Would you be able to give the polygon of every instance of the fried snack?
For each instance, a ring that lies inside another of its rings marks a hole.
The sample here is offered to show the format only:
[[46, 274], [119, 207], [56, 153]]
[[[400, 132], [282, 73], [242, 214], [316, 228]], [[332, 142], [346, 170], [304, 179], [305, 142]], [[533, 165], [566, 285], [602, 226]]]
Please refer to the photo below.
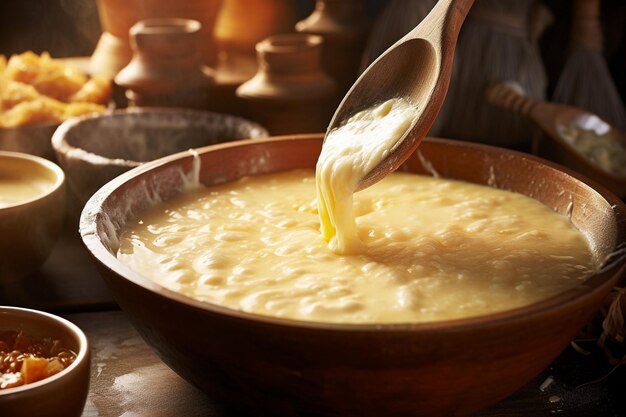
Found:
[[88, 113], [104, 111], [112, 93], [109, 79], [98, 77], [89, 78], [79, 71], [53, 59], [45, 52], [39, 56], [30, 51], [19, 55], [13, 55], [9, 60], [0, 54], [0, 127], [15, 127], [43, 123], [61, 122], [71, 117]]

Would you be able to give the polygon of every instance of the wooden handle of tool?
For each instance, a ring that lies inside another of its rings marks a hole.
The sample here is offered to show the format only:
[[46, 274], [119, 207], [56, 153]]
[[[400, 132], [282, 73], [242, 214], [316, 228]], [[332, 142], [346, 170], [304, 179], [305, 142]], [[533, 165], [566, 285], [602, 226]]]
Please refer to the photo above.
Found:
[[573, 19], [583, 18], [596, 19], [599, 17], [600, 7], [600, 0], [575, 0], [573, 4]]
[[603, 35], [599, 19], [600, 13], [600, 0], [575, 0], [573, 7], [573, 13], [571, 35], [571, 40], [573, 45], [578, 46], [585, 47], [593, 49], [602, 50], [603, 44]]
[[487, 100], [492, 104], [507, 109], [524, 116], [528, 116], [537, 102], [525, 96], [525, 93], [522, 87], [518, 83], [504, 82], [489, 86], [485, 93]]

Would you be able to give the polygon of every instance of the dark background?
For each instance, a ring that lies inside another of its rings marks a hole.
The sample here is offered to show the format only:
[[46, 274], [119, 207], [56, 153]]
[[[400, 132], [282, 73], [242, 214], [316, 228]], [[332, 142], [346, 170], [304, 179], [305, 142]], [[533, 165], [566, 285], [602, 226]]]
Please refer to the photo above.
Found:
[[[29, 50], [37, 52], [48, 51], [53, 57], [86, 56], [91, 55], [101, 32], [97, 13], [96, 0], [0, 0], [0, 54], [8, 55]], [[610, 69], [623, 101], [626, 101], [626, 0], [602, 0], [602, 21], [605, 34], [604, 52]], [[570, 26], [572, 0], [544, 0], [545, 4], [552, 10], [555, 17], [555, 23], [546, 30], [541, 40], [542, 53], [549, 80], [547, 95], [550, 96], [566, 57]], [[306, 17], [314, 7], [315, 0], [295, 0], [298, 19]], [[366, 0], [368, 13], [374, 18], [379, 10], [384, 6], [386, 0]]]

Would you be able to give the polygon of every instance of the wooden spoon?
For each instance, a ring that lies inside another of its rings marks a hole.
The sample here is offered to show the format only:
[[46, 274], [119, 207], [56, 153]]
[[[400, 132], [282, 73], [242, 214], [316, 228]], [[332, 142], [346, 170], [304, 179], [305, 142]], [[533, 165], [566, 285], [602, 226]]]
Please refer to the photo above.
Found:
[[359, 183], [356, 190], [361, 190], [371, 185], [399, 167], [415, 150], [434, 122], [446, 95], [451, 75], [455, 47], [460, 29], [474, 0], [439, 0], [428, 15], [424, 18], [420, 24], [388, 49], [367, 68], [347, 93], [335, 113], [327, 130], [327, 134], [344, 123], [350, 117], [356, 113], [392, 98], [404, 98], [418, 106], [412, 126], [403, 137], [394, 145], [385, 159], [368, 173]]
[[548, 135], [555, 140], [559, 141], [563, 141], [559, 128], [570, 123], [574, 123], [582, 118], [595, 116], [592, 113], [576, 107], [560, 104], [541, 101], [537, 101], [525, 96], [525, 92], [519, 84], [511, 82], [504, 82], [490, 85], [485, 92], [487, 100], [492, 104], [504, 108], [527, 118], [533, 122]]
[[591, 129], [599, 131], [626, 147], [626, 136], [616, 129], [606, 123], [593, 113], [573, 106], [534, 100], [526, 97], [523, 88], [516, 83], [504, 82], [489, 86], [485, 93], [487, 99], [490, 103], [506, 109], [528, 118], [542, 130], [546, 136], [546, 140], [535, 143], [534, 149], [535, 153], [576, 170], [601, 183], [622, 198], [626, 197], [626, 177], [618, 176], [602, 169], [588, 159], [563, 137], [563, 129], [569, 126], [577, 126], [582, 128], [584, 124], [589, 125]]

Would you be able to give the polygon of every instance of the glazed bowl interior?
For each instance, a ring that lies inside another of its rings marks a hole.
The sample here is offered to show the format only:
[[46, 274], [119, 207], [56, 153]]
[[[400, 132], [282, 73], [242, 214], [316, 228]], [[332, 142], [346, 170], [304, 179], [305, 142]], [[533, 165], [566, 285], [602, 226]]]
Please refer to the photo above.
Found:
[[35, 339], [51, 338], [60, 342], [61, 346], [72, 351], [76, 354], [76, 358], [72, 364], [60, 372], [39, 381], [12, 388], [0, 390], [0, 408], [3, 412], [15, 417], [39, 415], [56, 416], [80, 416], [85, 403], [89, 385], [90, 355], [88, 342], [84, 333], [74, 324], [60, 317], [40, 311], [14, 307], [0, 307], [0, 331], [9, 331], [22, 332], [26, 335]]
[[[620, 223], [624, 205], [619, 199], [596, 184], [597, 191], [581, 179], [578, 175], [527, 155], [487, 146], [460, 143], [448, 140], [429, 139], [416, 156], [408, 160], [402, 169], [417, 173], [430, 175], [434, 173], [445, 178], [456, 179], [512, 191], [532, 197], [561, 214], [569, 216], [573, 224], [587, 237], [596, 260], [606, 263], [614, 259], [610, 256], [623, 244], [624, 230]], [[234, 180], [243, 176], [275, 172], [299, 168], [314, 168], [321, 145], [318, 135], [303, 135], [299, 137], [279, 137], [268, 141], [200, 150], [200, 183], [208, 185]], [[124, 206], [122, 211], [116, 206], [116, 218], [112, 219], [116, 233], [133, 214], [147, 209], [156, 201], [167, 200], [182, 192], [185, 180], [180, 171], [190, 176], [194, 159], [192, 154], [183, 152], [168, 159], [163, 159], [136, 171], [98, 193], [100, 198], [123, 195]], [[102, 223], [93, 223], [88, 210], [83, 213], [82, 228], [102, 227]], [[117, 236], [103, 233], [104, 242], [117, 242]], [[108, 201], [99, 201], [98, 209], [106, 213]], [[117, 249], [115, 245], [106, 247], [113, 254]], [[152, 199], [142, 198], [147, 190]], [[94, 203], [89, 208], [96, 208]]]
[[[49, 161], [26, 154], [18, 152], [8, 152], [0, 151], [0, 177], [6, 180], [10, 179], [26, 185], [31, 184], [37, 185], [40, 190], [25, 200], [17, 199], [21, 202], [14, 205], [24, 204], [43, 197], [57, 190], [62, 184], [65, 178], [64, 173], [57, 165]], [[0, 207], [8, 204], [0, 204]]]
[[82, 213], [80, 229], [84, 243], [94, 257], [109, 287], [140, 333], [175, 371], [217, 399], [249, 411], [260, 405], [277, 416], [316, 413], [320, 415], [408, 415], [420, 409], [424, 415], [466, 415], [505, 397], [535, 376], [555, 358], [596, 311], [625, 270], [623, 249], [626, 238], [626, 208], [618, 198], [600, 188], [596, 190], [574, 174], [533, 156], [481, 145], [428, 138], [402, 169], [421, 174], [433, 174], [517, 192], [534, 198], [571, 219], [573, 224], [587, 237], [595, 257], [605, 265], [598, 273], [571, 290], [529, 306], [474, 318], [428, 323], [378, 324], [333, 324], [297, 321], [256, 315], [201, 302], [166, 289], [124, 266], [116, 258], [119, 230], [138, 213], [181, 193], [194, 173], [205, 186], [246, 176], [302, 168], [314, 169], [322, 144], [322, 134], [236, 142], [199, 149], [197, 155], [182, 153], [148, 163], [109, 182], [92, 197]]
[[70, 187], [83, 203], [99, 188], [114, 177], [145, 162], [189, 149], [240, 139], [251, 139], [267, 136], [267, 131], [257, 124], [235, 116], [195, 110], [156, 108], [138, 109], [117, 110], [117, 111], [71, 119], [63, 123], [55, 133], [52, 142], [58, 160], [68, 175]]
[[0, 151], [0, 183], [6, 188], [0, 187], [0, 259], [0, 278], [4, 279], [24, 276], [42, 264], [47, 257], [59, 236], [64, 216], [65, 198], [65, 175], [59, 166], [48, 160], [24, 153]]
[[240, 139], [255, 138], [267, 136], [265, 129], [255, 123], [233, 116], [215, 113], [190, 110], [170, 109], [132, 109], [115, 111], [100, 115], [75, 119], [63, 126], [58, 136], [63, 136], [63, 141], [68, 146], [111, 161], [125, 160], [134, 166], [168, 155], [189, 149]]

